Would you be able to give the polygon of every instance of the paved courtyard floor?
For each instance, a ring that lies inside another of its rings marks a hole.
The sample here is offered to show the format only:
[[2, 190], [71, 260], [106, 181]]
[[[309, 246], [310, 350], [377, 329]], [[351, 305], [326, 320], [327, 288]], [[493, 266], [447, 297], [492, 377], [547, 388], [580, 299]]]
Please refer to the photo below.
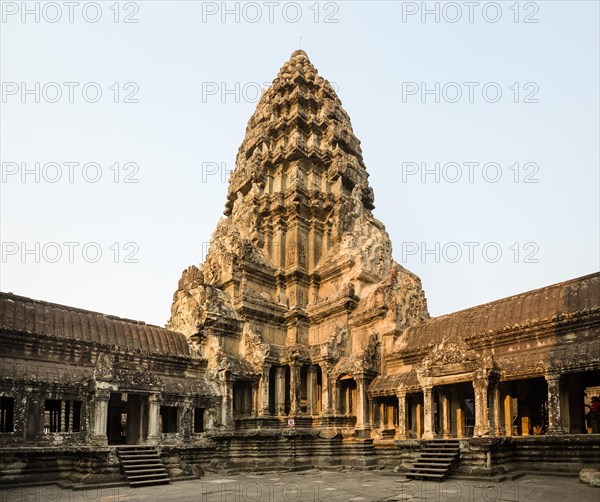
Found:
[[76, 491], [62, 490], [54, 486], [28, 487], [0, 490], [0, 502], [168, 502], [172, 501], [189, 502], [348, 502], [402, 501], [471, 502], [477, 501], [492, 502], [600, 502], [600, 490], [581, 483], [575, 478], [527, 475], [517, 480], [500, 482], [448, 480], [442, 483], [405, 480], [403, 476], [387, 471], [339, 471], [311, 470], [298, 472], [281, 472], [260, 474], [208, 475], [198, 480], [175, 482], [168, 485], [132, 489], [124, 487], [99, 490]]

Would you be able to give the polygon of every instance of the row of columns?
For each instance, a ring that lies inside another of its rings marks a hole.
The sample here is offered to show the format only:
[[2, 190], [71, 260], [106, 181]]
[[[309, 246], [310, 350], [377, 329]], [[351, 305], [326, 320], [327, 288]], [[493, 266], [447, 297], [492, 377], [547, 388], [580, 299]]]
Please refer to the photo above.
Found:
[[[110, 391], [106, 389], [97, 389], [95, 393], [93, 404], [92, 443], [104, 445], [107, 441], [107, 424], [110, 395]], [[147, 424], [148, 432], [147, 437], [145, 442], [149, 444], [157, 444], [160, 440], [161, 434], [160, 425], [161, 421], [160, 414], [162, 399], [159, 394], [150, 394], [148, 397], [148, 420]], [[193, 421], [194, 405], [191, 399], [185, 399], [183, 403], [179, 408], [182, 417], [187, 415], [188, 419], [187, 427], [193, 428]], [[213, 428], [216, 424], [216, 417], [213, 413], [209, 413], [206, 417], [207, 421], [206, 426], [208, 429]], [[192, 431], [184, 431], [186, 436]], [[69, 422], [69, 428], [72, 427], [70, 417]]]
[[48, 431], [63, 433], [70, 433], [74, 431], [74, 419], [75, 405], [76, 401], [70, 400], [60, 400], [60, 408], [57, 410], [46, 410], [49, 416], [48, 417], [49, 422], [43, 426], [48, 427]]
[[[285, 415], [286, 387], [286, 366], [276, 366], [274, 377], [274, 415], [279, 416]], [[301, 365], [297, 363], [291, 363], [289, 367], [290, 377], [289, 387], [290, 391], [290, 415], [294, 416], [300, 414], [301, 374]], [[307, 414], [312, 415], [318, 414], [318, 366], [312, 365], [307, 368]], [[261, 398], [261, 404], [259, 408], [260, 415], [269, 416], [269, 398], [270, 390], [269, 385], [271, 365], [264, 365], [258, 392]], [[325, 367], [321, 364], [321, 405], [323, 413], [330, 413], [330, 399], [329, 378]]]
[[[498, 436], [502, 435], [501, 418], [501, 406], [500, 385], [497, 380], [479, 379], [473, 381], [475, 412], [475, 424], [473, 432], [475, 436], [493, 435]], [[545, 376], [548, 387], [548, 434], [563, 434], [560, 404], [560, 374], [552, 373]], [[417, 436], [426, 439], [433, 439], [435, 435], [433, 386], [425, 386], [423, 390], [423, 412], [424, 418], [421, 430], [417, 430]], [[398, 424], [396, 436], [399, 440], [412, 437], [407, 425], [407, 394], [403, 390], [396, 393], [398, 400]], [[448, 438], [452, 436], [451, 425], [451, 414], [450, 397], [447, 392], [441, 392], [441, 421], [443, 438]], [[504, 401], [505, 435], [512, 436], [512, 419], [511, 396], [507, 395]], [[462, 410], [458, 408], [457, 413], [458, 437], [465, 437], [465, 431], [461, 429], [462, 419], [461, 414]], [[421, 410], [417, 407], [417, 418]], [[421, 424], [417, 424], [417, 429], [421, 429]]]

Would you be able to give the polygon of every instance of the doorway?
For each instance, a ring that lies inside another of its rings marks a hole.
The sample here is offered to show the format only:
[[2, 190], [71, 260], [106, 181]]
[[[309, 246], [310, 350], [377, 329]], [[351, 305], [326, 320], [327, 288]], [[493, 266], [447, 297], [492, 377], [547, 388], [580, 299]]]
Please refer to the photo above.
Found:
[[145, 442], [147, 437], [148, 425], [148, 400], [147, 396], [138, 394], [118, 393], [111, 393], [108, 406], [107, 429], [108, 445], [127, 444], [137, 444]]

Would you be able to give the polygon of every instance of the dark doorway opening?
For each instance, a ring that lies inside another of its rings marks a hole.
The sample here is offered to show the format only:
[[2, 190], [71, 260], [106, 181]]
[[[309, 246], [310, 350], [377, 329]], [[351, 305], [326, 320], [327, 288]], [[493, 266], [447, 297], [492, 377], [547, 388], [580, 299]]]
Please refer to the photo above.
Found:
[[119, 393], [111, 393], [108, 407], [107, 428], [108, 444], [136, 444], [143, 443], [147, 437], [148, 432], [148, 400], [147, 396], [137, 394]]

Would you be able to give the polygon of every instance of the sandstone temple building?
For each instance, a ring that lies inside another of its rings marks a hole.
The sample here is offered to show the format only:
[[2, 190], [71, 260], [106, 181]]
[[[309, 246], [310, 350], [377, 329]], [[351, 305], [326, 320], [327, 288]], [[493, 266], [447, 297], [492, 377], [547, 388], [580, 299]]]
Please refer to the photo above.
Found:
[[[329, 82], [320, 76], [304, 52], [298, 49], [283, 66], [250, 118], [230, 181], [224, 217], [216, 226], [205, 263], [184, 270], [174, 294], [170, 319], [165, 328], [3, 292], [0, 297], [0, 483], [58, 481], [69, 486], [125, 481], [141, 484], [199, 475], [206, 470], [324, 466], [387, 467], [429, 478], [440, 476], [441, 457], [449, 455], [455, 475], [497, 477], [521, 470], [577, 471], [582, 465], [600, 464], [600, 433], [585, 415], [592, 396], [600, 394], [600, 272], [431, 319], [420, 279], [394, 261], [390, 239], [383, 224], [373, 216], [374, 198], [359, 145], [348, 116]], [[154, 462], [154, 468], [135, 459], [140, 452]]]

